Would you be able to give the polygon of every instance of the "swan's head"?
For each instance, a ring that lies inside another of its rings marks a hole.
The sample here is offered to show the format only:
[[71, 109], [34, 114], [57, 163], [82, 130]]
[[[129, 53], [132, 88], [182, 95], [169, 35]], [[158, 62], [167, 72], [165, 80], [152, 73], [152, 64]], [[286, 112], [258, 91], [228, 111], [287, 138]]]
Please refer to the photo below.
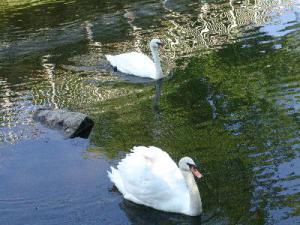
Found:
[[157, 39], [152, 39], [150, 42], [150, 47], [152, 48], [156, 48], [156, 49], [162, 46], [163, 46], [163, 42], [161, 40]]
[[188, 172], [192, 172], [194, 176], [198, 177], [196, 178], [201, 178], [203, 175], [199, 172], [195, 163], [190, 157], [183, 157], [179, 162], [179, 168], [183, 171]]

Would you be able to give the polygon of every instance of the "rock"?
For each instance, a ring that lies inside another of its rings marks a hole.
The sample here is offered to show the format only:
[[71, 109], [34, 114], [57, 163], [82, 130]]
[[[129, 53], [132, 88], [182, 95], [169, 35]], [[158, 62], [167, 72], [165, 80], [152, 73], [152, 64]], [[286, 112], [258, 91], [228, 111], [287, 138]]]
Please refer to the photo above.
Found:
[[88, 138], [89, 135], [95, 123], [86, 115], [81, 113], [75, 112], [71, 112], [67, 110], [59, 109], [49, 109], [41, 108], [34, 111], [33, 119], [42, 123], [50, 128], [54, 128], [62, 131], [65, 137], [70, 138], [80, 137], [83, 138]]

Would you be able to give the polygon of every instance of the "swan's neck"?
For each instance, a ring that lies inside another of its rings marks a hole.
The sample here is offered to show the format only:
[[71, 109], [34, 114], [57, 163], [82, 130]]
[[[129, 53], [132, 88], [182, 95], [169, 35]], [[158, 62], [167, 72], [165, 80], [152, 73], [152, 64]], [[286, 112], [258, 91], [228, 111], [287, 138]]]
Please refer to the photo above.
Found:
[[159, 79], [163, 77], [163, 74], [161, 66], [160, 59], [158, 52], [158, 49], [156, 48], [150, 47], [152, 55], [156, 70], [156, 79]]
[[189, 203], [189, 212], [190, 214], [195, 216], [201, 214], [202, 212], [202, 204], [200, 194], [196, 183], [193, 174], [189, 171], [182, 171], [183, 176], [184, 176], [187, 187], [188, 187], [190, 200]]

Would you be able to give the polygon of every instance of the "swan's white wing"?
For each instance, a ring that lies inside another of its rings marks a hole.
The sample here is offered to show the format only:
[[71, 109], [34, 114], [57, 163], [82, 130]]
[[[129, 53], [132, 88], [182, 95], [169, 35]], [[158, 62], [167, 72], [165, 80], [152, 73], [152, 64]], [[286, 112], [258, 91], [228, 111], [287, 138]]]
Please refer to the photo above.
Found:
[[107, 60], [111, 63], [112, 66], [117, 67], [118, 70], [123, 73], [130, 74], [142, 77], [146, 77], [155, 78], [156, 71], [154, 63], [148, 56], [141, 53], [135, 52], [129, 52], [131, 53], [126, 53], [118, 55], [113, 56], [111, 55], [106, 55]]
[[179, 169], [175, 163], [167, 153], [155, 147], [141, 147], [134, 147], [130, 154], [118, 164], [117, 169], [112, 169], [112, 171], [109, 175], [111, 179], [116, 185], [125, 198], [134, 202], [162, 210], [173, 212], [182, 212], [189, 202], [189, 197], [187, 188], [183, 177]]

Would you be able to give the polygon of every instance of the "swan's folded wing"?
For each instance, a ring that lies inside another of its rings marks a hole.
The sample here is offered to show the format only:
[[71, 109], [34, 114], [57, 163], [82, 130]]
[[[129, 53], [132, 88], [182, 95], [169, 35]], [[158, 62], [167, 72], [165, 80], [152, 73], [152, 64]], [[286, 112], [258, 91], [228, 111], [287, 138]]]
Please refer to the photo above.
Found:
[[111, 63], [112, 66], [117, 67], [118, 70], [123, 73], [135, 75], [143, 77], [150, 77], [155, 76], [156, 72], [155, 66], [152, 60], [147, 56], [141, 53], [135, 52], [129, 52], [131, 53], [126, 53], [118, 55], [113, 56], [111, 55], [106, 55], [107, 60]]
[[135, 147], [130, 155], [129, 153], [126, 158], [121, 161], [117, 168], [123, 183], [123, 194], [125, 198], [139, 204], [143, 204], [158, 209], [176, 212], [180, 211], [183, 206], [183, 202], [188, 202], [188, 193], [186, 185], [182, 175], [177, 166], [168, 154], [155, 147]]

